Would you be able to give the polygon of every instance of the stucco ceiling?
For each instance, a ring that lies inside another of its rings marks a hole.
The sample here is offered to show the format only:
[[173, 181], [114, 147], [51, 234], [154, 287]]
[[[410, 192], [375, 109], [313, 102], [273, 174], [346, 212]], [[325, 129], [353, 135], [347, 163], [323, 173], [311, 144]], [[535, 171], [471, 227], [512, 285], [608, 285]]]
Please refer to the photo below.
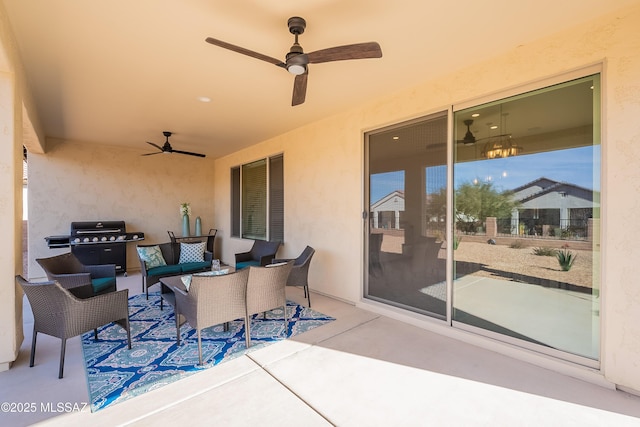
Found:
[[[99, 1], [55, 0], [2, 0], [14, 32], [46, 138], [121, 146], [143, 153], [151, 151], [145, 140], [162, 144], [164, 130], [173, 131], [172, 148], [205, 153], [212, 158], [222, 156], [317, 120], [386, 96], [486, 59], [621, 8], [638, 0], [584, 0], [576, 3], [553, 0], [432, 2], [421, 0], [280, 0], [276, 1], [180, 0], [121, 0]], [[308, 23], [300, 42], [306, 52], [352, 43], [376, 41], [382, 46], [383, 58], [310, 65], [306, 103], [291, 107], [293, 76], [279, 67], [208, 44], [204, 40], [208, 35], [283, 60], [293, 41], [286, 24], [290, 16], [302, 16]], [[210, 97], [212, 102], [202, 103], [198, 97]]]

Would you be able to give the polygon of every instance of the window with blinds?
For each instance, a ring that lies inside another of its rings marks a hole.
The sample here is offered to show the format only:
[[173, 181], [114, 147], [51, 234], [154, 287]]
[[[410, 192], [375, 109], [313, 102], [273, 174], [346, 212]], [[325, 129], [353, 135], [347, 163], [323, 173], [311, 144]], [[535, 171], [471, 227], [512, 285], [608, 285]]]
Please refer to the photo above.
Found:
[[279, 155], [231, 168], [231, 236], [257, 240], [282, 241], [284, 236], [284, 193], [283, 170], [283, 155]]

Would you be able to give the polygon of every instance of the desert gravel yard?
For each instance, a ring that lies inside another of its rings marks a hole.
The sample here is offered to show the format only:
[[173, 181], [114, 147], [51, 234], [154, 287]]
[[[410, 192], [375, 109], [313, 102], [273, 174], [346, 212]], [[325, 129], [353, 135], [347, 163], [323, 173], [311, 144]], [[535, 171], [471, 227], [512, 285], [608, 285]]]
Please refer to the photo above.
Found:
[[542, 256], [534, 255], [534, 247], [514, 248], [504, 245], [491, 245], [486, 243], [468, 242], [462, 240], [454, 254], [454, 260], [482, 264], [483, 268], [472, 274], [487, 277], [494, 277], [502, 272], [512, 273], [539, 278], [547, 279], [587, 288], [592, 288], [593, 275], [592, 270], [594, 252], [590, 251], [571, 249], [570, 244], [568, 250], [577, 255], [576, 261], [570, 271], [563, 271], [560, 266], [555, 256]]

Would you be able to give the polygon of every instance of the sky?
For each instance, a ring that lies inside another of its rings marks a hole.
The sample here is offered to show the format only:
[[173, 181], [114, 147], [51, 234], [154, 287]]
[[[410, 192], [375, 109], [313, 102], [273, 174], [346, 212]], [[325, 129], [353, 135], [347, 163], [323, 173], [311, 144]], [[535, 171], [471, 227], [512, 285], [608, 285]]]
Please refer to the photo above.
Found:
[[[521, 155], [502, 159], [483, 160], [456, 164], [454, 168], [454, 187], [458, 188], [462, 183], [482, 182], [493, 182], [495, 187], [498, 191], [513, 189], [542, 177], [557, 181], [571, 183], [582, 187], [600, 191], [599, 170], [594, 170], [594, 158], [600, 160], [600, 146], [598, 145], [525, 155]], [[370, 179], [370, 199], [373, 203], [395, 190], [404, 190], [404, 171], [372, 175]], [[427, 182], [427, 192], [431, 193], [440, 191], [442, 179], [434, 186]], [[441, 165], [443, 175], [447, 169]]]

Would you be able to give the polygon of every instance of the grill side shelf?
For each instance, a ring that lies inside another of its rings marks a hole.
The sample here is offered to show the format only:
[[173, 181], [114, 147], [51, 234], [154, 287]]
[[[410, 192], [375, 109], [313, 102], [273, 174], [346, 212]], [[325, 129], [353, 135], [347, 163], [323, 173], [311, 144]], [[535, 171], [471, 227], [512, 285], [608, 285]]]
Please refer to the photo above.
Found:
[[70, 245], [70, 236], [68, 235], [58, 235], [54, 236], [51, 236], [45, 237], [45, 239], [49, 248], [58, 248], [69, 247]]

